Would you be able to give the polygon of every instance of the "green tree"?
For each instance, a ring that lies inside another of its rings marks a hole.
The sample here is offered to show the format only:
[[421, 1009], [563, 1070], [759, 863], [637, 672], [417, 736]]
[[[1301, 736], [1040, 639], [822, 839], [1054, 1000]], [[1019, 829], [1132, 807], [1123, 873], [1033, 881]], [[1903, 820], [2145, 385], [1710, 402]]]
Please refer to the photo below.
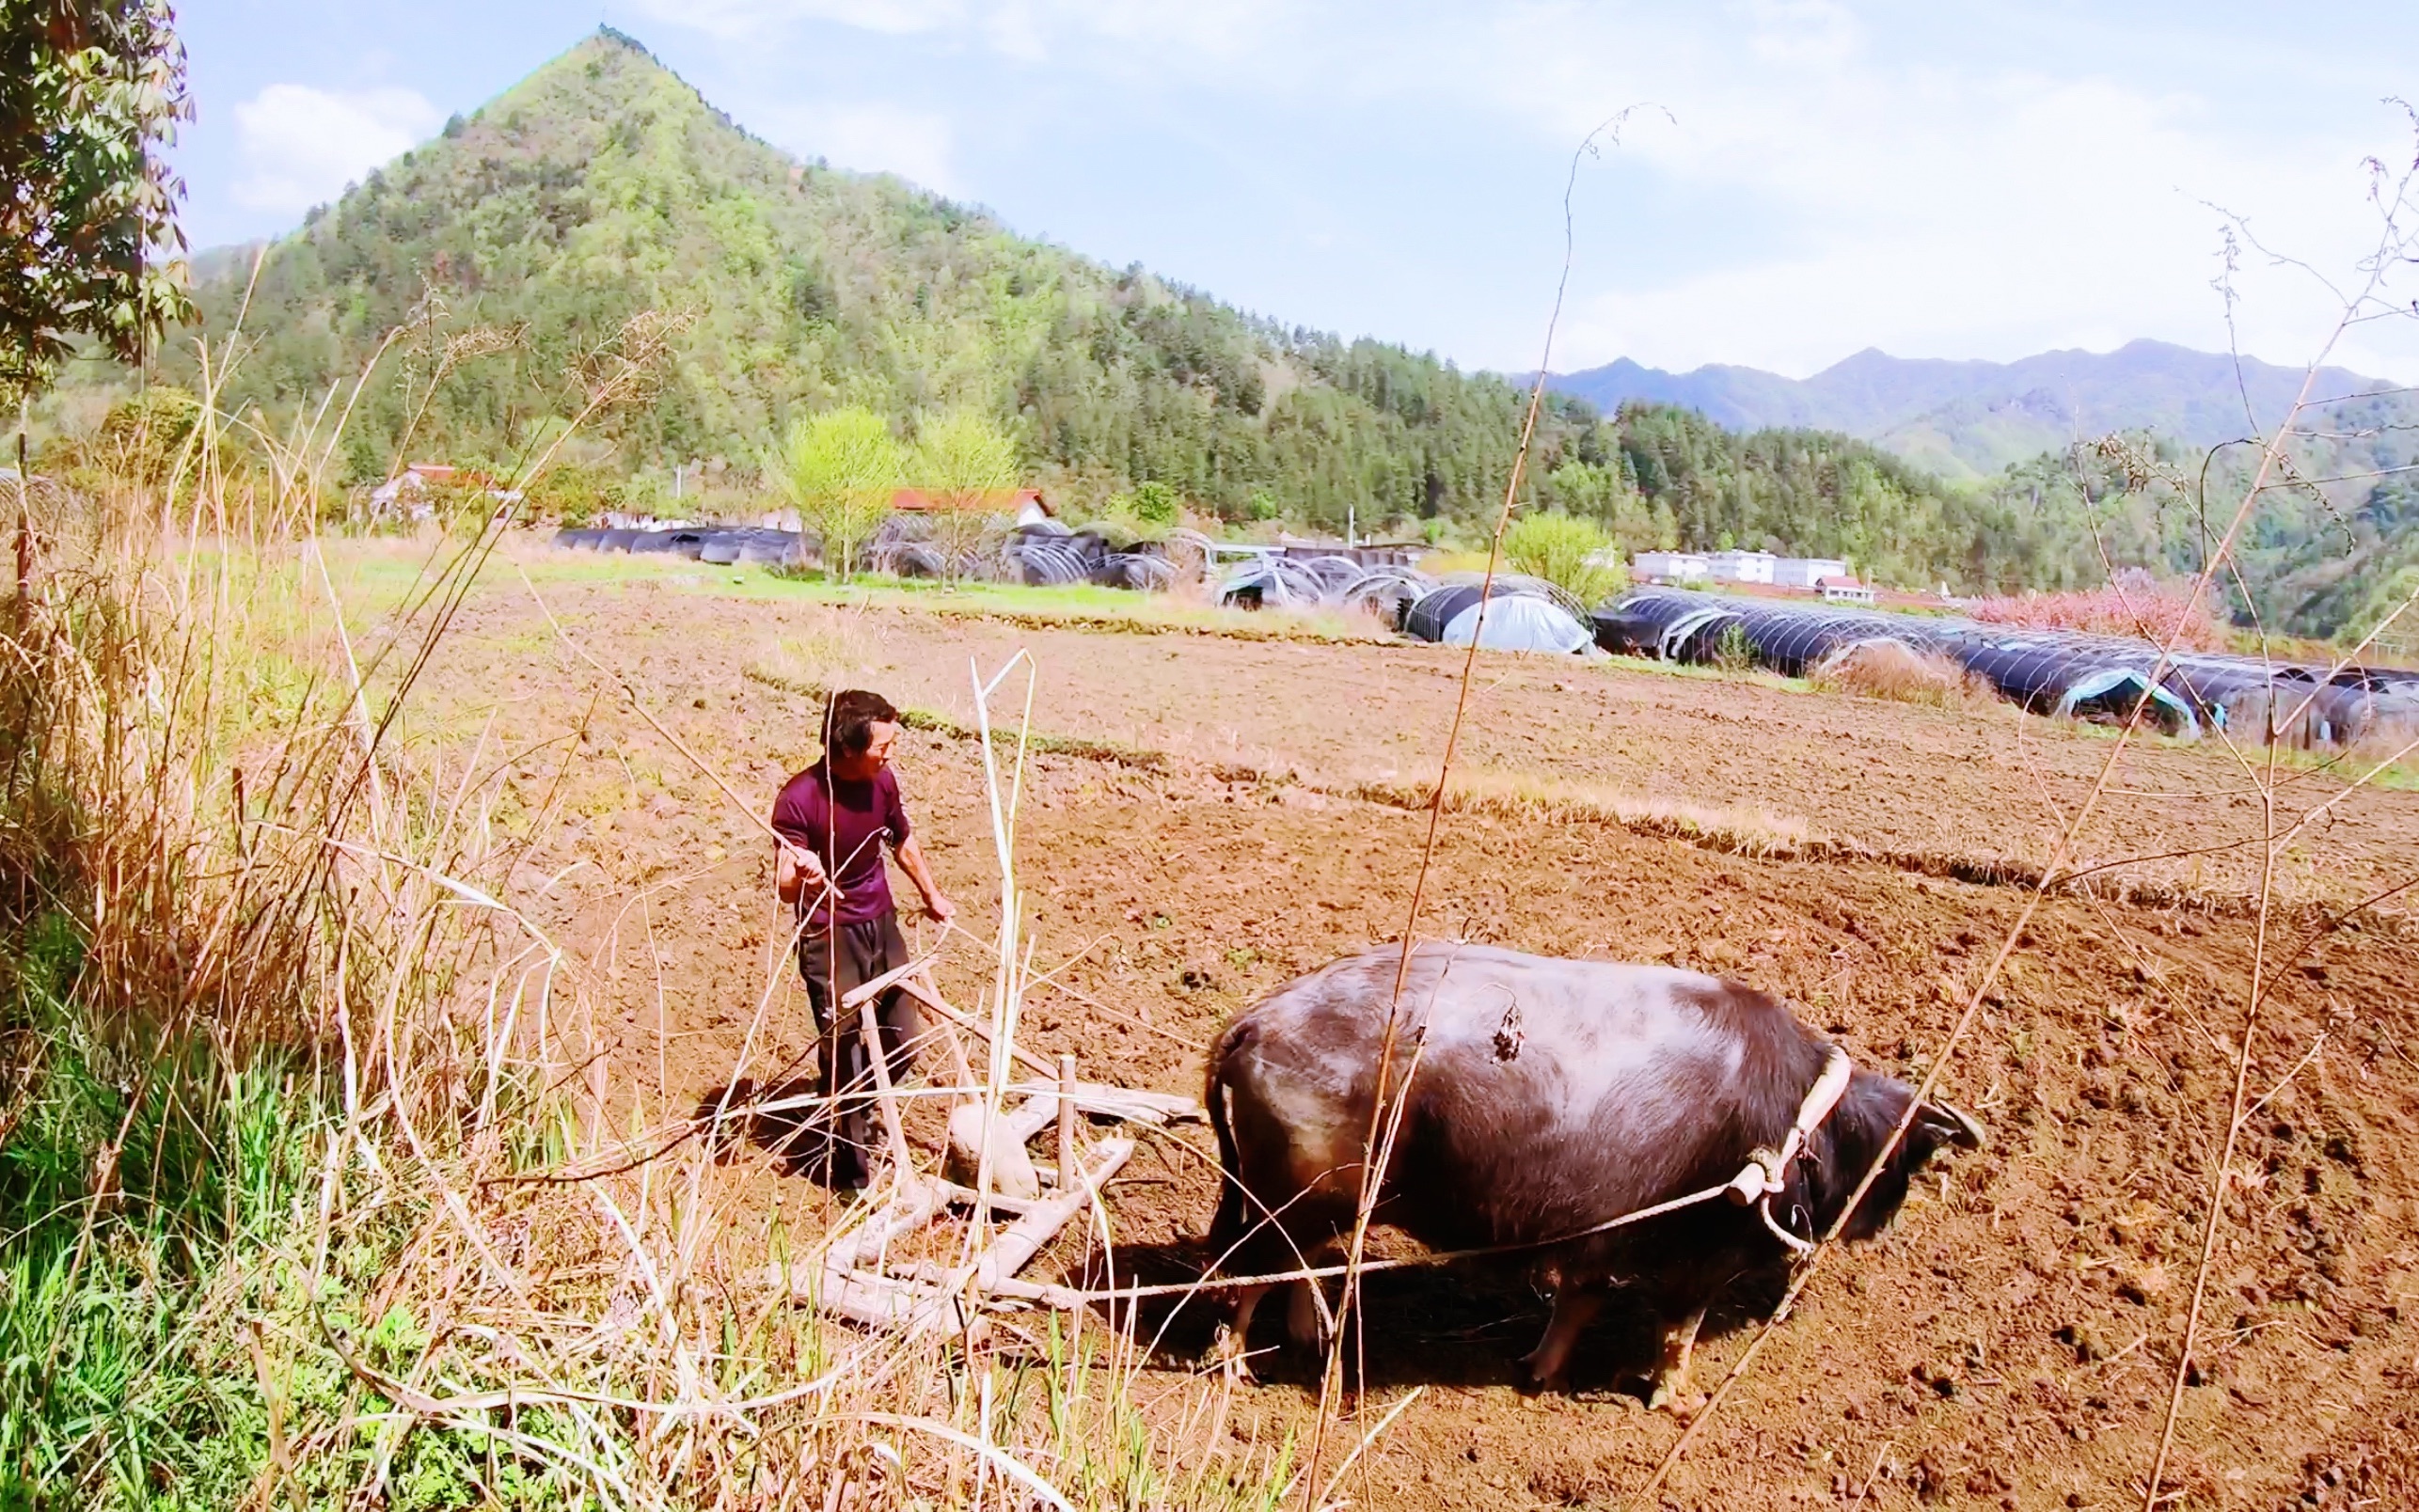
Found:
[[55, 437], [39, 459], [43, 466], [69, 475], [87, 487], [112, 480], [157, 487], [166, 481], [184, 453], [200, 417], [199, 400], [188, 390], [172, 385], [155, 384], [111, 405], [100, 425], [87, 437]]
[[1550, 512], [1523, 515], [1505, 535], [1505, 558], [1518, 571], [1564, 588], [1586, 605], [1595, 605], [1626, 586], [1626, 573], [1613, 561], [1616, 547], [1610, 535], [1593, 521], [1569, 514]]
[[862, 406], [848, 406], [800, 419], [792, 425], [780, 450], [766, 460], [766, 469], [798, 512], [804, 528], [819, 535], [824, 567], [844, 582], [853, 575], [863, 549], [888, 513], [905, 469], [902, 450], [883, 417]]
[[1605, 525], [1624, 558], [1640, 551], [1676, 546], [1676, 525], [1667, 509], [1658, 516], [1619, 457], [1599, 464], [1573, 458], [1555, 467], [1546, 480], [1546, 492], [1557, 507], [1572, 514], [1596, 520]]
[[173, 145], [176, 121], [190, 118], [184, 55], [166, 0], [8, 0], [0, 6], [0, 401], [14, 401], [46, 386], [75, 338], [95, 339], [121, 359], [137, 360], [166, 324], [189, 317], [175, 208], [184, 190], [157, 150]]
[[1167, 526], [1176, 524], [1179, 517], [1178, 499], [1174, 490], [1163, 481], [1150, 480], [1138, 484], [1131, 496], [1131, 511], [1137, 519], [1148, 525]]
[[944, 582], [954, 586], [997, 512], [997, 496], [1019, 485], [1021, 476], [1018, 446], [1011, 436], [981, 411], [960, 406], [923, 424], [908, 465], [908, 481], [927, 495], [934, 505], [931, 520], [934, 543], [942, 552]]

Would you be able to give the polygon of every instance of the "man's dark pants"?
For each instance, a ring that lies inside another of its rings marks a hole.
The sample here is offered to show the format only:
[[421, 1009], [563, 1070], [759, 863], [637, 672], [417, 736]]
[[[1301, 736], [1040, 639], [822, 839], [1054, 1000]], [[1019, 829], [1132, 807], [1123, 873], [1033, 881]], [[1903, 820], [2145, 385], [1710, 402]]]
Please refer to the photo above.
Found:
[[[834, 1186], [862, 1185], [870, 1176], [878, 1138], [877, 1113], [871, 1097], [877, 1086], [862, 1030], [862, 1006], [840, 1009], [841, 1000], [858, 986], [909, 963], [910, 958], [894, 910], [886, 910], [872, 921], [808, 926], [798, 944], [798, 963], [815, 1017], [820, 1042], [819, 1060], [824, 1094], [840, 1097], [831, 1115], [829, 1176]], [[875, 1000], [889, 1077], [894, 1084], [904, 1079], [912, 1065], [912, 1045], [923, 1026], [913, 1000], [893, 985]]]

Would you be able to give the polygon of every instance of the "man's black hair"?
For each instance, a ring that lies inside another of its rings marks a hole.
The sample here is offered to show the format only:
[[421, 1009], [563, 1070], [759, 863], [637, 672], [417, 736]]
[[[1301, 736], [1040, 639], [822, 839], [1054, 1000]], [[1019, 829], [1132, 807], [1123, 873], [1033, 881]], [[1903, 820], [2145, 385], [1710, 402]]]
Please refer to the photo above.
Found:
[[827, 705], [824, 746], [827, 755], [852, 757], [863, 754], [871, 744], [871, 725], [877, 722], [897, 723], [900, 717], [897, 710], [883, 695], [864, 689], [846, 689], [836, 694]]

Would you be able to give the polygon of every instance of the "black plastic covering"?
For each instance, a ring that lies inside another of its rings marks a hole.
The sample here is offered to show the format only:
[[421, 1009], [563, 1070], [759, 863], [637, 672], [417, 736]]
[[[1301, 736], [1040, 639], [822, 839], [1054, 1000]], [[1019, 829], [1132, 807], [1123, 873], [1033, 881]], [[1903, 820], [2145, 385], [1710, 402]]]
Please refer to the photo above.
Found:
[[1733, 626], [1756, 663], [1787, 675], [1799, 675], [1835, 652], [1867, 641], [1892, 640], [1921, 651], [1945, 651], [1950, 638], [1935, 629], [1932, 622], [1910, 616], [1854, 611], [1683, 591], [1648, 590], [1631, 594], [1599, 616], [1600, 624], [1609, 617], [1622, 637], [1667, 659], [1701, 662], [1715, 660]]
[[[1400, 633], [1425, 641], [1440, 641], [1453, 620], [1481, 600], [1483, 576], [1462, 576], [1431, 589], [1411, 599], [1400, 611], [1398, 622]], [[1588, 611], [1571, 595], [1542, 580], [1517, 574], [1498, 574], [1493, 582], [1492, 598], [1497, 601], [1512, 597], [1539, 597], [1554, 602], [1582, 626], [1590, 622]]]
[[1863, 642], [1885, 640], [1952, 657], [2010, 700], [2041, 713], [2121, 720], [2147, 698], [2145, 717], [2154, 726], [2175, 733], [2223, 728], [2253, 740], [2274, 737], [2304, 744], [2353, 742], [2388, 721], [2419, 723], [2419, 670], [2351, 668], [2331, 674], [2328, 669], [2208, 653], [2178, 654], [2161, 670], [2158, 648], [2143, 640], [2068, 632], [2023, 630], [1955, 618], [1916, 616], [1667, 589], [1646, 589], [1630, 594], [1593, 616], [1599, 643], [1606, 649], [1698, 663], [1715, 661], [1727, 644], [1742, 644], [1756, 664], [1798, 676], [1835, 653]]
[[1431, 642], [1441, 641], [1446, 628], [1456, 616], [1478, 603], [1483, 595], [1480, 587], [1474, 585], [1461, 585], [1433, 590], [1415, 600], [1401, 613], [1400, 632], [1415, 638]]

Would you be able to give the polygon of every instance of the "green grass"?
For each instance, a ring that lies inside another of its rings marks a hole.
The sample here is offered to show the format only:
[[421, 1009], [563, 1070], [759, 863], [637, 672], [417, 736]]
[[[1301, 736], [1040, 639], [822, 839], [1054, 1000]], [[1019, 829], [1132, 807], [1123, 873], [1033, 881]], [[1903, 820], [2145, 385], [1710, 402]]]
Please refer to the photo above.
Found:
[[37, 921], [12, 960], [8, 1022], [17, 1048], [11, 1129], [0, 1153], [0, 1507], [223, 1505], [241, 1496], [264, 1451], [267, 1414], [253, 1372], [224, 1357], [200, 1321], [238, 1255], [256, 1254], [308, 1173], [312, 1118], [306, 1103], [290, 1102], [273, 1067], [221, 1073], [199, 1046], [164, 1047], [152, 1056], [112, 1048], [72, 1003], [81, 952], [71, 929], [55, 914]]
[[[101, 1508], [170, 1511], [245, 1505], [274, 1463], [272, 1404], [303, 1505], [339, 1504], [386, 1459], [390, 1507], [576, 1506], [579, 1480], [471, 1428], [425, 1426], [398, 1436], [386, 1427], [392, 1407], [362, 1388], [326, 1340], [345, 1337], [372, 1367], [406, 1375], [428, 1345], [428, 1330], [401, 1306], [372, 1320], [361, 1314], [418, 1205], [395, 1204], [385, 1220], [349, 1225], [327, 1248], [327, 1272], [312, 1276], [312, 1207], [340, 1119], [332, 1089], [288, 1055], [270, 1052], [229, 1064], [207, 1040], [117, 1047], [99, 1034], [75, 992], [81, 953], [71, 927], [52, 914], [0, 954], [9, 1065], [0, 1157], [0, 1509]], [[544, 1441], [562, 1428], [543, 1410], [517, 1415], [514, 1431]]]
[[1589, 664], [1610, 674], [1644, 674], [1686, 680], [1751, 685], [1792, 693], [1819, 693], [1819, 689], [1803, 677], [1792, 677], [1757, 668], [1727, 669], [1715, 665], [1675, 662], [1637, 655], [1613, 655], [1609, 659]]

